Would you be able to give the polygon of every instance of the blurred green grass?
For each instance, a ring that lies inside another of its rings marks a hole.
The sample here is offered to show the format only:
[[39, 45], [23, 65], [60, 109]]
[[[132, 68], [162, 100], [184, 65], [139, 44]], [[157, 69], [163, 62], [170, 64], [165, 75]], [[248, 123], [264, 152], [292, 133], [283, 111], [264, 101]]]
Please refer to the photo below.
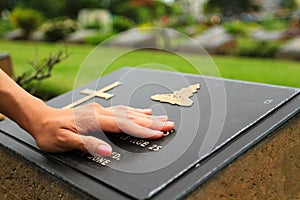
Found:
[[[197, 66], [201, 74], [205, 75], [218, 76], [231, 79], [242, 80], [294, 87], [300, 88], [300, 63], [296, 61], [273, 59], [266, 59], [239, 57], [219, 56], [206, 57], [194, 54], [188, 54], [178, 55], [161, 51], [153, 50], [139, 50], [131, 51], [126, 49], [103, 47], [99, 47], [93, 51], [95, 46], [79, 44], [66, 44], [67, 50], [71, 55], [64, 61], [54, 67], [52, 76], [48, 79], [42, 82], [40, 89], [51, 92], [57, 95], [73, 89], [73, 88], [97, 78], [102, 75], [109, 73], [119, 68], [126, 66], [133, 66], [169, 70], [173, 70], [186, 73], [199, 73], [192, 65]], [[5, 52], [10, 54], [12, 59], [15, 75], [21, 74], [22, 72], [31, 68], [27, 61], [32, 61], [47, 57], [51, 53], [55, 53], [60, 49], [64, 49], [64, 45], [57, 43], [34, 42], [16, 41], [8, 41], [0, 40], [0, 52]], [[104, 73], [99, 73], [101, 67], [105, 67]], [[77, 71], [81, 69], [79, 76], [77, 78]]]

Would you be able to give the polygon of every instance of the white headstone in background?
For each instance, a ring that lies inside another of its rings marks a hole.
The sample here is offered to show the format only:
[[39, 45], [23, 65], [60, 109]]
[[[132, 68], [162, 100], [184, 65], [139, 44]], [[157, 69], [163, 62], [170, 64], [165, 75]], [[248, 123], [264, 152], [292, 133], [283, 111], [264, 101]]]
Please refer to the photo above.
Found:
[[78, 21], [80, 25], [84, 25], [90, 23], [99, 22], [100, 25], [108, 26], [111, 22], [111, 15], [109, 11], [104, 9], [81, 9], [78, 15]]
[[291, 59], [300, 60], [300, 37], [298, 37], [291, 40], [277, 53], [276, 57], [278, 58], [282, 58]]
[[97, 32], [97, 30], [84, 30], [80, 29], [80, 30], [75, 31], [77, 32], [71, 33], [71, 34], [67, 36], [65, 40], [68, 42], [80, 43], [84, 43], [85, 42], [85, 38], [89, 36], [95, 35]]
[[110, 41], [109, 41], [108, 45], [111, 46], [129, 47], [140, 48], [148, 47], [149, 49], [150, 47], [152, 48], [156, 47], [156, 37], [154, 33], [150, 31], [145, 31], [137, 29], [132, 29], [118, 35]]
[[193, 39], [195, 40], [189, 40], [178, 48], [178, 51], [188, 52], [199, 53], [204, 53], [201, 47], [203, 47], [208, 53], [213, 54], [220, 54], [227, 53], [233, 49], [236, 45], [236, 41], [235, 37], [234, 37], [228, 33], [220, 26], [216, 26], [211, 28], [207, 31], [202, 34], [198, 35]]
[[252, 37], [256, 40], [270, 40], [279, 41], [284, 39], [285, 37], [285, 31], [268, 31], [261, 29], [254, 31], [252, 35]]

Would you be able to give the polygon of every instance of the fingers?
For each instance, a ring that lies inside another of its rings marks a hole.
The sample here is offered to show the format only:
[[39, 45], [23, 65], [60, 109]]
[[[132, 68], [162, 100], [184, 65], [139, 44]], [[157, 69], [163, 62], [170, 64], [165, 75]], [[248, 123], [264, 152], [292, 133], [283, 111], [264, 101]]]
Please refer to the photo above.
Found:
[[[131, 135], [136, 137], [147, 138], [158, 138], [162, 137], [164, 131], [168, 131], [174, 129], [174, 122], [169, 122], [167, 116], [155, 116], [151, 115], [151, 109], [141, 109], [133, 108], [125, 106], [117, 106], [106, 108], [104, 108], [94, 103], [85, 106], [77, 111], [76, 118], [78, 117], [78, 120], [76, 120], [77, 129], [79, 133], [83, 134], [89, 131], [96, 131], [100, 129], [104, 131], [117, 133], [120, 132], [124, 132]], [[83, 111], [86, 109], [91, 111]]]
[[174, 124], [173, 122], [169, 122], [163, 121], [163, 120], [156, 117], [148, 118], [142, 118], [134, 120], [128, 118], [125, 113], [117, 112], [114, 117], [106, 116], [99, 116], [99, 123], [102, 130], [115, 133], [122, 132], [129, 134], [136, 137], [147, 138], [152, 138], [154, 139], [162, 137], [163, 135], [162, 131], [167, 131], [173, 129], [174, 129]]
[[135, 122], [135, 123], [141, 126], [156, 130], [164, 131], [168, 131], [174, 128], [174, 122], [172, 122], [168, 121], [168, 118], [164, 116], [153, 116], [150, 118], [135, 118], [131, 120]]
[[118, 106], [108, 107], [107, 109], [111, 111], [112, 110], [126, 111], [131, 112], [140, 113], [148, 115], [150, 115], [152, 111], [151, 109], [142, 109], [129, 107], [127, 106], [120, 105]]
[[91, 154], [93, 155], [110, 156], [112, 152], [112, 149], [110, 145], [105, 142], [101, 140], [91, 136], [87, 136], [71, 133], [68, 141], [72, 149], [75, 149], [90, 153]]
[[114, 119], [117, 125], [122, 132], [126, 133], [135, 137], [146, 138], [158, 138], [162, 137], [163, 134], [164, 133], [159, 130], [152, 129], [139, 125], [133, 121], [126, 118], [119, 117], [115, 117], [115, 119]]
[[[169, 122], [167, 116], [152, 116], [148, 115], [146, 116], [143, 114], [129, 113], [125, 111], [113, 111], [114, 117], [117, 119], [115, 120], [125, 119], [130, 121], [128, 122], [132, 122], [143, 127], [149, 128], [155, 130], [163, 131], [167, 131], [173, 129], [174, 127], [174, 122]], [[121, 129], [124, 127], [120, 127]], [[121, 124], [123, 123], [118, 123]]]
[[87, 149], [86, 150], [93, 155], [99, 155], [106, 156], [110, 156], [112, 152], [112, 149], [110, 145], [103, 141], [94, 137], [88, 136], [81, 136], [79, 135], [81, 139], [84, 146], [84, 149], [80, 149], [83, 150]]
[[[126, 106], [118, 105], [120, 106], [115, 106], [107, 108], [104, 108], [99, 105], [95, 103], [91, 103], [93, 104], [88, 104], [87, 106], [94, 109], [98, 114], [102, 115], [118, 117], [122, 115], [123, 115], [124, 119], [125, 117], [138, 122], [141, 120], [147, 119], [150, 120], [157, 120], [155, 119], [162, 121], [168, 121], [168, 117], [166, 115], [160, 116], [151, 116], [151, 109], [142, 109], [134, 108]], [[142, 121], [143, 123], [139, 123], [140, 125], [145, 126], [144, 123], [147, 121]], [[157, 129], [159, 128], [154, 128]]]
[[[93, 110], [99, 114], [109, 116], [113, 116], [113, 112], [127, 112], [134, 116], [134, 115], [142, 117], [146, 117], [150, 115], [151, 113], [151, 109], [142, 109], [134, 108], [122, 105], [105, 108], [96, 103], [91, 103], [84, 106], [81, 106], [81, 108], [83, 108], [85, 107], [91, 110]], [[80, 108], [79, 106], [78, 108]]]

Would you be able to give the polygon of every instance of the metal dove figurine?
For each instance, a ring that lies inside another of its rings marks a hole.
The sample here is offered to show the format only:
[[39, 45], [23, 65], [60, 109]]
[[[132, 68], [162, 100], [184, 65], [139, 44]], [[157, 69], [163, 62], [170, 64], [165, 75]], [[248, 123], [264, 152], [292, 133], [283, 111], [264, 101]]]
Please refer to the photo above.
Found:
[[151, 99], [156, 101], [165, 102], [172, 104], [176, 104], [180, 106], [191, 106], [193, 103], [193, 101], [189, 98], [194, 95], [192, 94], [195, 93], [200, 89], [200, 84], [196, 84], [194, 85], [190, 85], [189, 87], [183, 88], [178, 91], [174, 91], [174, 93], [172, 94], [158, 94], [151, 96]]

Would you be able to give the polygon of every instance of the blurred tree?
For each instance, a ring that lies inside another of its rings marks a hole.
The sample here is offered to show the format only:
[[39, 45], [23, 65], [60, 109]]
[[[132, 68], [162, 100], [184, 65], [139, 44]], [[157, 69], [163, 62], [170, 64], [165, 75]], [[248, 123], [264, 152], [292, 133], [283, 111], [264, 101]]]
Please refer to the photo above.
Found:
[[16, 6], [25, 8], [29, 8], [37, 10], [42, 13], [47, 18], [51, 18], [55, 17], [60, 16], [64, 13], [64, 1], [56, 0], [18, 0], [16, 4]]
[[218, 12], [227, 17], [236, 16], [246, 12], [255, 11], [259, 10], [259, 5], [252, 0], [208, 0], [207, 4], [205, 6], [205, 12], [207, 13], [211, 13]]
[[280, 6], [283, 8], [285, 8], [293, 10], [297, 8], [297, 4], [295, 0], [281, 0], [280, 2]]
[[16, 0], [1, 0], [0, 3], [0, 14], [1, 14], [3, 10], [12, 10], [15, 6], [16, 4]]
[[[84, 8], [100, 8], [104, 7], [102, 5], [104, 0], [41, 0], [17, 0], [16, 2], [17, 7], [29, 8], [37, 10], [43, 13], [43, 15], [47, 18], [65, 17], [76, 18], [79, 11], [80, 10]], [[8, 0], [2, 0], [5, 1], [10, 1]]]
[[103, 3], [102, 5], [103, 0], [64, 0], [64, 4], [65, 4], [64, 8], [65, 8], [64, 12], [66, 16], [73, 18], [76, 18], [80, 10], [86, 8], [103, 8]]
[[0, 9], [12, 8], [15, 6], [25, 8], [29, 8], [37, 10], [41, 12], [47, 18], [65, 17], [76, 18], [80, 10], [86, 8], [102, 8], [110, 10], [112, 14], [117, 15], [122, 15], [132, 19], [136, 22], [141, 23], [146, 22], [162, 17], [162, 16], [171, 14], [175, 11], [170, 5], [166, 4], [162, 1], [152, 0], [1, 0], [0, 5]]
[[[161, 1], [153, 0], [124, 0], [109, 8], [112, 12], [114, 14], [123, 15], [130, 18], [136, 22], [137, 23], [141, 23], [150, 22], [160, 18], [166, 15], [172, 15], [175, 10], [170, 6]], [[110, 0], [113, 1], [119, 1], [117, 0]]]
[[40, 12], [32, 9], [20, 8], [15, 8], [12, 12], [10, 16], [10, 20], [12, 25], [22, 29], [23, 33], [23, 38], [26, 39], [28, 38], [31, 33], [32, 32], [37, 28], [38, 28], [42, 20], [42, 16]]

